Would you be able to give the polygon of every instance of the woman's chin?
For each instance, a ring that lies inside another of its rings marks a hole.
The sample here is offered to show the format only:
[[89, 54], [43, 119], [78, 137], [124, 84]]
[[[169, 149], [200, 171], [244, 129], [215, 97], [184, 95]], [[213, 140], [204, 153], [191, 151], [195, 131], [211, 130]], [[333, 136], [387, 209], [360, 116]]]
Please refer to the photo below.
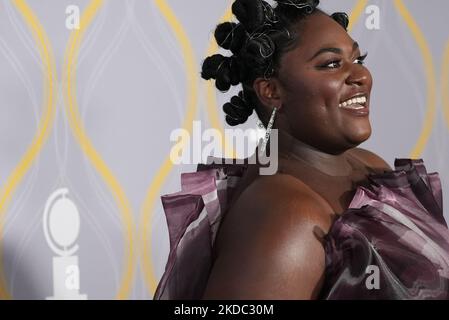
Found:
[[372, 131], [371, 132], [371, 127], [367, 128], [359, 128], [356, 132], [352, 132], [346, 136], [348, 142], [354, 147], [355, 147], [361, 144], [369, 139], [371, 135]]

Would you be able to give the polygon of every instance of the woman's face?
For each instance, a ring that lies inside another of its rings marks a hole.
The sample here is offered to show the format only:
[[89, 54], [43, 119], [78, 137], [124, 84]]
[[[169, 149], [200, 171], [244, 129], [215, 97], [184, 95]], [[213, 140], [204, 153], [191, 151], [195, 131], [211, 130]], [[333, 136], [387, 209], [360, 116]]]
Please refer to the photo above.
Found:
[[368, 139], [372, 133], [369, 118], [369, 105], [372, 82], [371, 74], [363, 64], [363, 58], [357, 43], [353, 41], [344, 29], [330, 17], [322, 13], [318, 12], [300, 22], [300, 40], [296, 48], [286, 53], [281, 59], [278, 79], [281, 93], [283, 121], [288, 126], [287, 130], [296, 138], [322, 151], [333, 154], [338, 154], [356, 146]]

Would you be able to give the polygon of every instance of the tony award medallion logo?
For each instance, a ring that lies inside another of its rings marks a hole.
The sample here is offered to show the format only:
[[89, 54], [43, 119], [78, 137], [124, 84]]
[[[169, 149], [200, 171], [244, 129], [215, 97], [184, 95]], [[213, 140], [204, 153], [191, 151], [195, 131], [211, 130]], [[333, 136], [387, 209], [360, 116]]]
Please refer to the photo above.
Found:
[[51, 194], [46, 203], [43, 218], [43, 225], [45, 237], [49, 246], [57, 256], [53, 256], [53, 296], [46, 298], [49, 300], [86, 300], [88, 295], [79, 293], [80, 281], [78, 258], [75, 254], [78, 249], [76, 242], [79, 234], [80, 224], [80, 215], [73, 201], [67, 198], [68, 190], [63, 188], [57, 190]]

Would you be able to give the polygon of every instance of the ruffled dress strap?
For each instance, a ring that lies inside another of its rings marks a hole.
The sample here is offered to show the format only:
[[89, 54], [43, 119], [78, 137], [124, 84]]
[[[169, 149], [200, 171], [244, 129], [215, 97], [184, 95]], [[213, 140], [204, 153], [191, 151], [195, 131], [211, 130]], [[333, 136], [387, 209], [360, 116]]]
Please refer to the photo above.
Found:
[[442, 192], [440, 180], [437, 173], [428, 174], [422, 160], [398, 159], [394, 162], [396, 170], [369, 176], [371, 183], [370, 187], [359, 187], [347, 211], [336, 220], [325, 239], [326, 266], [325, 275], [325, 282], [322, 292], [322, 298], [327, 299], [447, 299], [449, 295], [449, 233], [443, 214]]
[[[168, 226], [170, 249], [168, 260], [164, 273], [155, 292], [154, 299], [183, 300], [200, 299], [205, 289], [212, 264], [212, 251], [219, 225], [237, 185], [247, 169], [247, 164], [199, 164], [197, 172], [181, 174], [181, 191], [173, 194], [162, 196], [161, 198]], [[218, 163], [225, 162], [225, 160], [210, 159], [209, 162]]]

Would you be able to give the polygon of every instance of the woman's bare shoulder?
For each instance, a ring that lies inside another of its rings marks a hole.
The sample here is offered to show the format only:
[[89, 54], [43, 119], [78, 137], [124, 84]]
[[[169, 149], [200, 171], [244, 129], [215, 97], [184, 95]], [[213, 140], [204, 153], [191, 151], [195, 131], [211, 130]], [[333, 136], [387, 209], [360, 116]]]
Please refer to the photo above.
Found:
[[381, 157], [373, 152], [362, 148], [354, 148], [349, 151], [351, 155], [355, 156], [358, 159], [364, 163], [371, 168], [376, 169], [381, 171], [384, 170], [388, 170], [386, 171], [392, 170], [391, 166]]
[[305, 299], [315, 297], [319, 291], [323, 278], [325, 258], [321, 237], [327, 233], [332, 223], [332, 209], [327, 203], [296, 178], [286, 175], [276, 175], [257, 178], [242, 194], [228, 213], [220, 229], [218, 240], [220, 244], [204, 298], [241, 299]]
[[[269, 176], [261, 176], [250, 185], [246, 189], [241, 195], [231, 211], [245, 212], [248, 216], [255, 215], [259, 218], [262, 214], [274, 219], [293, 221], [313, 220], [317, 222], [327, 221], [333, 210], [322, 196], [319, 195], [299, 179], [287, 174], [276, 174]], [[283, 211], [294, 216], [286, 218], [286, 214], [282, 215]]]

